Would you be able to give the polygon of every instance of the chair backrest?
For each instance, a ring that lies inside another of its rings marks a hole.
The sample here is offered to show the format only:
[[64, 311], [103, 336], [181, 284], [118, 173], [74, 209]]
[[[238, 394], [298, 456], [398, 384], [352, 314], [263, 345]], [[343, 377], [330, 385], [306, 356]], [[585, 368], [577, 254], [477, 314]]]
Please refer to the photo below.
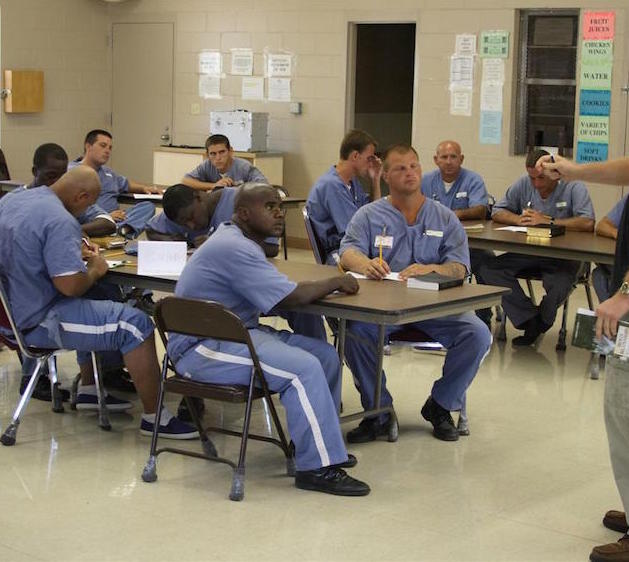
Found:
[[303, 207], [302, 212], [303, 214], [305, 227], [315, 260], [317, 264], [325, 264], [325, 252], [320, 240], [316, 234], [314, 227], [310, 218], [306, 207]]
[[272, 188], [273, 187], [277, 190], [280, 195], [281, 199], [283, 199], [290, 196], [290, 195], [287, 189], [283, 186], [275, 184], [272, 184]]
[[492, 214], [493, 206], [495, 205], [496, 201], [495, 197], [493, 195], [489, 194], [488, 195], [488, 203], [486, 211], [486, 215], [485, 219], [490, 221]]
[[18, 330], [10, 311], [9, 302], [2, 277], [0, 275], [0, 327], [6, 330], [10, 330], [13, 335], [13, 340], [1, 334], [0, 337], [5, 344], [10, 348], [14, 350], [19, 348], [20, 352], [29, 357], [31, 356], [19, 330]]
[[9, 180], [11, 179], [8, 167], [3, 151], [0, 148], [0, 181]]

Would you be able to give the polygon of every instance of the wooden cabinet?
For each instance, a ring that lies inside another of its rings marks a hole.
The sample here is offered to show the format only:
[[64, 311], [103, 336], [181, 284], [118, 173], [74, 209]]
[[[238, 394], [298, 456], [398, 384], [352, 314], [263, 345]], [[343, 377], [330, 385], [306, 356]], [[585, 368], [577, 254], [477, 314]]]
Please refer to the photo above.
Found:
[[[192, 170], [202, 162], [206, 155], [205, 148], [188, 148], [161, 146], [153, 149], [153, 183], [159, 185], [171, 185], [180, 182], [184, 175]], [[271, 184], [283, 185], [283, 154], [278, 152], [239, 152], [235, 151], [234, 156], [248, 160], [264, 174]]]
[[10, 113], [34, 113], [43, 111], [44, 105], [44, 75], [43, 71], [28, 70], [4, 70], [4, 87], [7, 91], [7, 95], [4, 101], [5, 112]]

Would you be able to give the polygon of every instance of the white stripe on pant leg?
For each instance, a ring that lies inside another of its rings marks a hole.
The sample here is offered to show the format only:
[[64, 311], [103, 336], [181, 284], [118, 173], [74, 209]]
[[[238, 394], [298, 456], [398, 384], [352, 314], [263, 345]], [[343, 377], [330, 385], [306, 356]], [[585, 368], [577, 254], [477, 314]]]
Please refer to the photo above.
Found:
[[[289, 379], [296, 390], [304, 413], [312, 431], [315, 444], [319, 453], [322, 466], [328, 466], [330, 463], [329, 455], [323, 438], [319, 424], [303, 384], [295, 374], [273, 367], [261, 362], [262, 368], [270, 374], [282, 378]], [[207, 358], [234, 364], [247, 365], [254, 365], [250, 358], [238, 356], [212, 350], [202, 345], [195, 347], [196, 352]]]
[[64, 322], [60, 322], [61, 327], [67, 332], [76, 333], [95, 335], [102, 335], [106, 333], [115, 332], [119, 329], [125, 330], [131, 333], [135, 337], [141, 341], [144, 340], [142, 333], [133, 325], [125, 321], [121, 321], [117, 323], [111, 323], [100, 325], [94, 325]]

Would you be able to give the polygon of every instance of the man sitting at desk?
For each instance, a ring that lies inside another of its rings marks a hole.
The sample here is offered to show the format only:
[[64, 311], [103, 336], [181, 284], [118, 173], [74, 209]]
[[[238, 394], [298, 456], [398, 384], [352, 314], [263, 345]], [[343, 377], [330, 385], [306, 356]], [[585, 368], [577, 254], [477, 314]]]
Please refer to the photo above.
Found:
[[[478, 174], [461, 166], [464, 160], [459, 143], [451, 140], [441, 141], [437, 147], [433, 159], [438, 168], [424, 175], [421, 182], [422, 193], [428, 198], [438, 201], [453, 211], [460, 220], [485, 220], [488, 210], [488, 194], [483, 178]], [[471, 272], [476, 276], [478, 283], [483, 283], [479, 275], [479, 269], [483, 262], [494, 256], [493, 252], [479, 249], [470, 249], [470, 256]], [[492, 315], [491, 307], [477, 310], [476, 313], [490, 328]]]
[[[469, 270], [469, 252], [465, 232], [460, 222], [451, 210], [424, 196], [421, 191], [421, 168], [416, 151], [408, 145], [394, 145], [387, 150], [384, 157], [384, 179], [389, 184], [390, 195], [360, 208], [349, 223], [340, 248], [341, 264], [344, 269], [363, 274], [372, 279], [382, 280], [391, 271], [398, 272], [403, 280], [414, 275], [436, 272], [451, 277], [464, 278]], [[431, 393], [421, 410], [421, 415], [433, 425], [435, 438], [453, 442], [460, 437], [449, 412], [461, 409], [464, 396], [491, 344], [491, 336], [486, 325], [471, 312], [436, 319], [417, 322], [409, 325], [425, 333], [448, 349], [441, 378], [434, 383]], [[373, 408], [377, 365], [376, 348], [377, 325], [353, 321], [348, 323], [348, 330], [352, 336], [346, 339], [346, 358], [357, 383], [364, 409]], [[363, 419], [359, 426], [347, 434], [348, 443], [356, 443], [370, 441], [388, 433], [388, 417], [381, 416]], [[386, 387], [386, 379], [383, 372], [381, 406], [391, 406], [392, 398]], [[400, 328], [391, 325], [385, 329], [385, 336]], [[382, 247], [382, 261], [378, 255]]]
[[[343, 441], [338, 418], [340, 399], [340, 364], [335, 348], [324, 342], [283, 331], [277, 331], [259, 324], [259, 315], [281, 305], [296, 306], [307, 304], [337, 290], [350, 294], [358, 292], [358, 282], [349, 275], [339, 275], [323, 280], [295, 284], [268, 262], [262, 247], [264, 240], [271, 236], [279, 236], [284, 228], [284, 215], [279, 194], [272, 186], [246, 183], [240, 189], [234, 204], [233, 223], [223, 223], [217, 230], [192, 256], [185, 267], [176, 286], [175, 296], [215, 301], [219, 302], [238, 315], [249, 330], [270, 389], [279, 393], [287, 415], [288, 430], [295, 444], [297, 471], [294, 484], [299, 488], [341, 495], [367, 495], [370, 490], [366, 484], [350, 477], [342, 468], [356, 465], [356, 457], [348, 457]], [[245, 345], [173, 334], [169, 340], [168, 351], [179, 373], [184, 373], [194, 380], [223, 384], [248, 384], [252, 372]]]
[[[107, 273], [107, 261], [92, 250], [83, 249], [81, 230], [75, 218], [96, 202], [100, 189], [98, 174], [86, 166], [81, 166], [68, 172], [51, 186], [30, 190], [0, 200], [0, 271], [16, 323], [28, 345], [43, 348], [63, 348], [86, 352], [95, 351], [118, 350], [122, 353], [144, 407], [141, 425], [142, 433], [152, 434], [159, 381], [159, 368], [155, 348], [153, 323], [146, 314], [123, 304], [105, 300], [90, 300], [88, 293], [95, 283]], [[166, 413], [159, 421], [160, 433], [170, 438], [193, 438], [199, 435], [194, 429]], [[89, 396], [96, 402], [91, 361], [86, 361], [80, 365], [85, 404]], [[106, 396], [108, 408], [120, 409], [121, 403]], [[124, 410], [129, 404], [123, 401]]]
[[160, 189], [133, 181], [119, 175], [106, 165], [111, 155], [112, 147], [112, 135], [107, 131], [100, 129], [91, 130], [86, 136], [84, 143], [84, 155], [70, 163], [69, 169], [81, 164], [89, 166], [98, 173], [102, 188], [98, 201], [98, 205], [112, 216], [118, 226], [119, 232], [123, 235], [137, 236], [144, 230], [146, 223], [155, 213], [155, 207], [151, 202], [147, 201], [140, 202], [126, 210], [121, 209], [117, 198], [121, 193], [155, 194], [161, 193]]
[[205, 145], [207, 157], [203, 162], [192, 171], [185, 175], [181, 183], [195, 189], [207, 191], [222, 187], [234, 186], [246, 182], [269, 183], [265, 176], [254, 166], [246, 160], [233, 156], [233, 150], [227, 137], [221, 134], [214, 134], [207, 138]]
[[[512, 292], [501, 299], [504, 311], [517, 329], [524, 330], [524, 334], [513, 339], [513, 346], [526, 346], [535, 343], [539, 335], [547, 331], [553, 325], [557, 310], [566, 299], [576, 279], [581, 262], [510, 253], [505, 253], [486, 262], [481, 268], [481, 277], [486, 284], [509, 287]], [[527, 156], [525, 165], [527, 172], [508, 188], [504, 197], [493, 206], [492, 221], [509, 225], [531, 226], [548, 223], [562, 225], [568, 230], [590, 232], [594, 230], [594, 210], [585, 184], [578, 181], [567, 182], [551, 179], [535, 168], [537, 160], [549, 152], [536, 149]], [[537, 307], [521, 288], [518, 276], [530, 275], [541, 276], [546, 294]]]
[[333, 265], [338, 261], [338, 250], [348, 224], [355, 212], [370, 200], [363, 190], [358, 177], [369, 177], [372, 185], [372, 201], [381, 198], [380, 182], [382, 171], [381, 160], [375, 154], [377, 143], [372, 136], [362, 130], [350, 130], [343, 139], [340, 148], [340, 160], [316, 181], [309, 194], [306, 206], [316, 234], [324, 249], [326, 263]]

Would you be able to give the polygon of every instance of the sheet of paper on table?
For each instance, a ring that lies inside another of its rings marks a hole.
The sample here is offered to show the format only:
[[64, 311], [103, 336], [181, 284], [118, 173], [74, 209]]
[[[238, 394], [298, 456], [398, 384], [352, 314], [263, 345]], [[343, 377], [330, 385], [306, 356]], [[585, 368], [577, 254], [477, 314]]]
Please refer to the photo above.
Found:
[[527, 231], [527, 227], [525, 226], [504, 226], [506, 227], [501, 227], [494, 229], [497, 230], [502, 230], [506, 231], [517, 232], [526, 233]]

